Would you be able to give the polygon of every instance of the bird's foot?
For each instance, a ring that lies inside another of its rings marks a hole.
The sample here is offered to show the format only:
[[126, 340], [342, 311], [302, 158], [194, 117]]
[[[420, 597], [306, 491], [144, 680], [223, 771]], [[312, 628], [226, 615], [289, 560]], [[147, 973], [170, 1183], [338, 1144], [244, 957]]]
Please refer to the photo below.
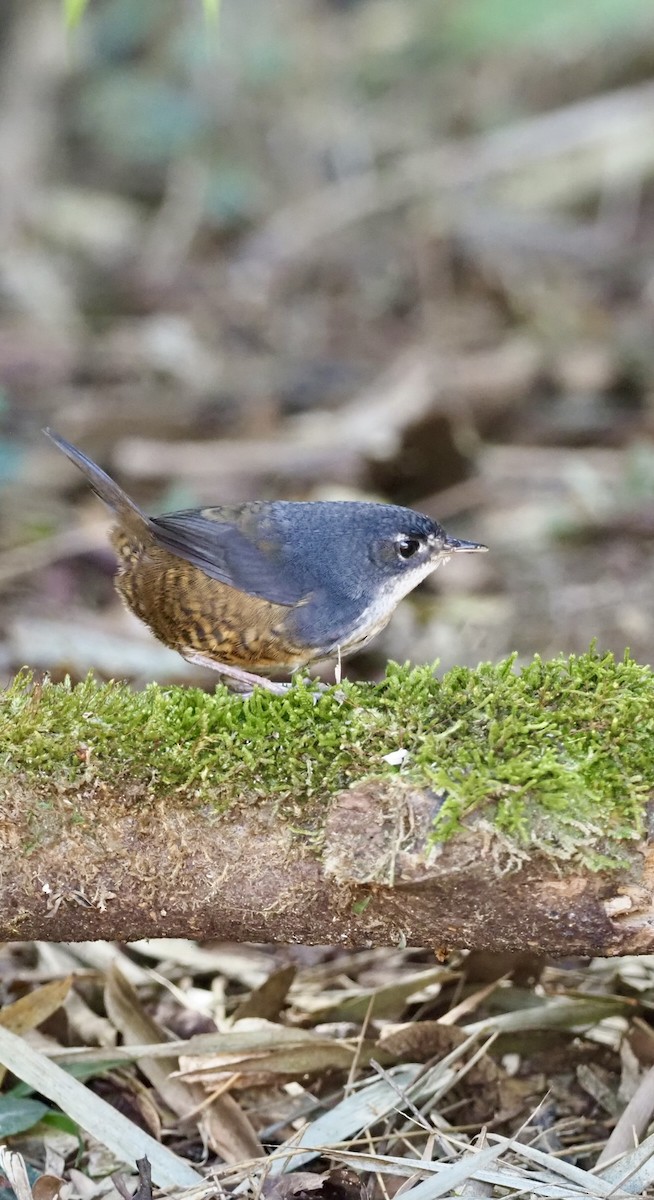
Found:
[[[233, 691], [246, 699], [252, 696], [257, 688], [265, 690], [272, 694], [282, 696], [288, 694], [294, 683], [277, 682], [258, 675], [213, 659], [198, 652], [189, 652], [182, 656], [191, 664], [216, 671]], [[321, 694], [330, 690], [333, 685], [331, 685], [306, 675], [297, 677], [297, 682], [302, 686], [311, 688], [314, 705], [318, 702]], [[340, 698], [345, 698], [343, 693]]]
[[194, 665], [214, 670], [228, 682], [228, 686], [246, 698], [252, 695], [255, 688], [261, 688], [277, 695], [285, 695], [292, 685], [288, 683], [280, 683], [241, 669], [212, 659], [200, 653], [194, 653], [184, 654], [185, 660]]

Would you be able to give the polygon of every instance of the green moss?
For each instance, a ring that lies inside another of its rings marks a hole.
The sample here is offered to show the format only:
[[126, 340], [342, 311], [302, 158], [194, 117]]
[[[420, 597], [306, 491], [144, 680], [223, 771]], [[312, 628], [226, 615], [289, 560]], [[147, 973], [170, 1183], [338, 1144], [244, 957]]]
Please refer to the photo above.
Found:
[[[179, 801], [205, 799], [219, 811], [235, 800], [276, 797], [292, 824], [311, 836], [317, 810], [332, 794], [363, 778], [399, 776], [445, 795], [434, 828], [435, 839], [447, 839], [473, 813], [520, 847], [537, 846], [553, 856], [578, 858], [594, 868], [616, 862], [621, 841], [642, 835], [645, 804], [654, 787], [654, 677], [648, 667], [591, 651], [586, 655], [544, 662], [537, 658], [517, 673], [512, 659], [472, 670], [457, 667], [439, 681], [430, 668], [391, 667], [379, 685], [345, 684], [322, 693], [300, 684], [282, 698], [260, 691], [246, 701], [219, 687], [213, 695], [191, 688], [151, 686], [141, 693], [121, 684], [98, 685], [91, 677], [75, 687], [34, 682], [24, 673], [0, 697], [0, 772], [34, 775], [46, 785], [137, 784], [157, 793], [179, 792]], [[391, 766], [383, 757], [400, 748], [408, 752], [400, 767]]]

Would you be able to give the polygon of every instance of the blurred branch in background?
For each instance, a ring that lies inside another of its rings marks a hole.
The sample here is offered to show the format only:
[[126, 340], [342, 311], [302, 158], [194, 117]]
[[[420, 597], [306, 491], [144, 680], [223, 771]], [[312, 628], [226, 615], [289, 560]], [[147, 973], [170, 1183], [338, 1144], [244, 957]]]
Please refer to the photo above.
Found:
[[[244, 257], [269, 268], [288, 266], [319, 248], [316, 244], [341, 233], [352, 223], [427, 198], [433, 207], [432, 218], [444, 235], [455, 234], [472, 219], [482, 229], [487, 213], [482, 188], [491, 189], [491, 225], [487, 239], [493, 243], [499, 222], [503, 220], [504, 242], [511, 246], [512, 210], [496, 215], [492, 208], [499, 195], [509, 205], [538, 209], [578, 204], [602, 192], [649, 179], [654, 171], [654, 84], [647, 83], [525, 119], [483, 135], [407, 155], [385, 170], [378, 169], [326, 187], [323, 191], [276, 213], [244, 248]], [[516, 247], [526, 242], [531, 250], [565, 254], [576, 244], [572, 226], [563, 234], [540, 247], [523, 235], [518, 221]], [[587, 231], [606, 255], [616, 237], [600, 227]], [[582, 252], [585, 241], [583, 224], [578, 234]], [[526, 229], [539, 229], [537, 220]]]
[[377, 496], [421, 507], [492, 546], [483, 563], [455, 565], [404, 604], [376, 649], [347, 667], [354, 676], [378, 678], [387, 657], [471, 663], [507, 653], [585, 649], [589, 640], [648, 659], [654, 637], [654, 570], [651, 560], [654, 272], [654, 13], [648, 0], [600, 0], [592, 14], [561, 0], [505, 0], [311, 1], [227, 0], [214, 21], [199, 0], [181, 7], [172, 0], [97, 0], [62, 17], [58, 4], [14, 2], [2, 9], [3, 56], [0, 60], [0, 488], [0, 663], [5, 677], [22, 664], [79, 675], [103, 645], [102, 670], [135, 679], [171, 678], [172, 665], [116, 606], [102, 513], [41, 441], [40, 427], [51, 423], [128, 480], [139, 501], [152, 510], [265, 496]]

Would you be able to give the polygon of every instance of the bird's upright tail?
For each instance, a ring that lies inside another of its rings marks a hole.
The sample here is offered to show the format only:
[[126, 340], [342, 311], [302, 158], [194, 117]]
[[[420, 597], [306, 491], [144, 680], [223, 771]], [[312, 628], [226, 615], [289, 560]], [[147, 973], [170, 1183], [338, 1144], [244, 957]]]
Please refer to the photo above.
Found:
[[42, 431], [85, 475], [96, 494], [121, 520], [129, 528], [136, 532], [142, 533], [150, 528], [148, 518], [110, 476], [80, 450], [51, 429], [47, 428]]

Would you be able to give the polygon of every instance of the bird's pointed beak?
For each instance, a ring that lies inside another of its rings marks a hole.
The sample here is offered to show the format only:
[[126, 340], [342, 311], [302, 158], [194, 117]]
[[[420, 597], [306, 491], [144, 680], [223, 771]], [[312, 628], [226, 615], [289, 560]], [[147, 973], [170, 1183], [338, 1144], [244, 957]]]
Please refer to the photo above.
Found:
[[449, 553], [478, 552], [488, 552], [488, 546], [470, 541], [454, 538], [446, 534], [443, 547], [444, 551]]

